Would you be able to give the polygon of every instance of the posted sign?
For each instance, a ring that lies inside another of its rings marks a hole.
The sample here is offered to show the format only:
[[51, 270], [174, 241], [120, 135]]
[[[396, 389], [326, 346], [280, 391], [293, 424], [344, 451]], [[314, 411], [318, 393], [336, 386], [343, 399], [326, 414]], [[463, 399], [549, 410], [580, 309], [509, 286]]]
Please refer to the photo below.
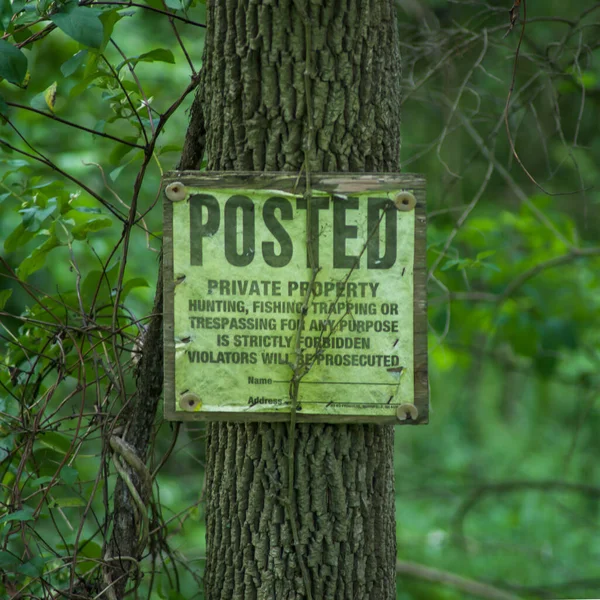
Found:
[[[428, 407], [426, 338], [425, 249], [425, 181], [415, 175], [314, 174], [307, 192], [304, 179], [292, 174], [174, 172], [165, 177], [164, 226], [165, 417], [171, 419], [288, 420], [294, 402], [298, 421], [345, 422], [427, 422]], [[294, 381], [299, 382], [296, 400], [290, 399]]]

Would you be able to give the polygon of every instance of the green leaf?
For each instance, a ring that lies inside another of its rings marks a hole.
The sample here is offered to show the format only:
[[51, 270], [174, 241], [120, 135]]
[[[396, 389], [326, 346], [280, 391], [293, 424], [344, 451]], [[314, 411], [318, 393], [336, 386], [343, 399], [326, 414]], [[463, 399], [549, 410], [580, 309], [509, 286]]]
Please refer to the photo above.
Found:
[[110, 290], [106, 289], [110, 282], [109, 278], [101, 270], [93, 270], [87, 274], [81, 286], [81, 293], [82, 297], [86, 303], [90, 303], [93, 301], [108, 301], [110, 297]]
[[162, 0], [144, 0], [146, 4], [152, 7], [157, 9], [164, 10], [164, 5], [162, 4]]
[[68, 36], [86, 46], [96, 49], [100, 49], [102, 45], [104, 37], [104, 29], [97, 10], [91, 8], [78, 6], [74, 3], [70, 3], [61, 7], [61, 11], [50, 16], [51, 21]]
[[82, 240], [86, 238], [88, 233], [97, 231], [112, 226], [112, 220], [107, 216], [81, 212], [77, 210], [71, 210], [64, 215], [64, 220], [72, 220], [75, 225], [71, 231], [74, 238], [78, 240]]
[[7, 302], [12, 294], [12, 289], [6, 289], [0, 291], [0, 310], [3, 310]]
[[[134, 66], [139, 62], [163, 62], [171, 64], [175, 64], [175, 60], [172, 52], [167, 49], [154, 49], [154, 50], [141, 54], [142, 55], [132, 57], [120, 63], [117, 68], [118, 73], [124, 65], [129, 64]], [[137, 91], [136, 87], [135, 91]]]
[[34, 557], [29, 561], [22, 564], [17, 568], [17, 572], [21, 573], [27, 576], [34, 578], [40, 577], [43, 573], [44, 567], [45, 562], [43, 558], [39, 557]]
[[79, 477], [79, 473], [77, 469], [73, 467], [66, 465], [61, 469], [60, 476], [61, 480], [68, 485], [73, 485], [77, 481]]
[[175, 64], [174, 56], [171, 50], [165, 49], [154, 49], [154, 50], [141, 54], [137, 59], [138, 61], [151, 62], [165, 62], [171, 64]]
[[14, 42], [18, 44], [28, 39], [33, 35], [33, 31], [30, 28], [27, 27], [23, 28], [19, 28], [15, 30], [12, 37]]
[[28, 483], [32, 486], [36, 487], [40, 485], [44, 485], [54, 480], [54, 477], [50, 476], [42, 476], [35, 479]]
[[10, 22], [13, 13], [11, 4], [10, 0], [0, 0], [0, 25], [2, 30], [6, 31]]
[[157, 153], [161, 155], [166, 153], [173, 152], [181, 152], [183, 147], [179, 144], [166, 144], [158, 149]]
[[143, 157], [143, 151], [140, 150], [131, 156], [128, 161], [122, 164], [118, 167], [113, 170], [109, 173], [109, 177], [113, 183], [117, 179], [124, 169], [134, 162], [134, 161], [139, 160]]
[[71, 97], [75, 97], [79, 95], [88, 90], [91, 86], [90, 84], [99, 78], [104, 76], [105, 74], [99, 70], [97, 70], [89, 75], [85, 77], [70, 89], [69, 96]]
[[37, 248], [27, 257], [23, 260], [17, 269], [17, 274], [21, 279], [25, 280], [32, 274], [42, 268], [45, 264], [47, 256], [51, 250], [61, 245], [57, 237], [53, 233], [42, 245]]
[[126, 298], [126, 297], [132, 289], [140, 287], [149, 287], [148, 282], [143, 278], [138, 277], [136, 278], [130, 279], [124, 284], [121, 295], [122, 300]]
[[23, 509], [10, 513], [6, 514], [0, 518], [0, 524], [2, 523], [18, 521], [21, 522], [35, 520], [33, 515], [34, 511], [31, 507], [24, 507]]
[[0, 116], [4, 116], [8, 115], [9, 109], [9, 107], [1, 96], [0, 97]]
[[55, 82], [42, 92], [34, 96], [30, 102], [30, 105], [34, 108], [43, 111], [49, 110], [52, 113], [54, 113], [55, 102], [56, 98], [57, 88], [57, 82]]
[[26, 229], [23, 223], [19, 223], [17, 226], [5, 240], [4, 245], [4, 249], [9, 253], [18, 249], [28, 242], [35, 236], [35, 232]]
[[[109, 155], [109, 163], [113, 165], [117, 165], [121, 163], [122, 159], [130, 152], [134, 149], [134, 148], [125, 144], [116, 144], [112, 150]], [[137, 136], [124, 136], [124, 141], [134, 142], [133, 143], [137, 142]]]
[[[70, 450], [71, 444], [71, 439], [67, 436], [59, 432], [48, 431], [42, 433], [38, 438], [41, 444], [64, 455]], [[66, 467], [63, 467], [63, 472], [64, 470]]]
[[75, 73], [83, 64], [88, 54], [88, 50], [81, 50], [74, 55], [64, 63], [61, 65], [60, 70], [64, 77], [69, 77]]
[[0, 551], [0, 569], [6, 569], [6, 568], [20, 563], [20, 559], [12, 554], [8, 552]]
[[441, 269], [442, 271], [446, 271], [453, 267], [457, 267], [458, 270], [462, 270], [473, 264], [471, 259], [451, 259], [446, 261], [444, 265]]
[[92, 540], [87, 540], [79, 543], [78, 555], [83, 556], [89, 558], [99, 558], [102, 554], [102, 546], [96, 542]]
[[55, 498], [54, 502], [50, 503], [50, 507], [54, 508], [55, 507], [68, 508], [85, 506], [87, 502], [83, 499], [78, 497], [66, 497], [62, 498]]
[[27, 59], [23, 52], [5, 40], [0, 39], [0, 76], [11, 83], [18, 85], [22, 84], [27, 74]]
[[478, 265], [484, 269], [490, 270], [496, 272], [502, 272], [501, 268], [494, 264], [490, 263], [481, 263]]
[[121, 165], [113, 170], [109, 173], [109, 177], [114, 183], [119, 176], [126, 167], [129, 166], [130, 162]]
[[487, 251], [479, 252], [476, 256], [476, 261], [481, 261], [487, 258], [496, 254], [496, 250], [491, 250]]
[[57, 198], [50, 198], [43, 207], [38, 204], [22, 209], [18, 211], [22, 216], [24, 226], [27, 231], [38, 232], [44, 221], [53, 213], [57, 206]]
[[118, 8], [114, 9], [109, 11], [104, 11], [99, 17], [103, 25], [104, 31], [103, 40], [101, 48], [104, 49], [108, 43], [112, 34], [115, 24], [126, 15], [120, 13]]

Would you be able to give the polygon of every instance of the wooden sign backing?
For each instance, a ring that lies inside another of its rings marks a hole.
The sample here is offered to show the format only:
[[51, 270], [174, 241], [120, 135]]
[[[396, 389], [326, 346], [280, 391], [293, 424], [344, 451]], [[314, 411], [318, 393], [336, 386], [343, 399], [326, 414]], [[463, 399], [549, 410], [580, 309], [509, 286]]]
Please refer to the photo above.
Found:
[[[413, 174], [312, 174], [310, 195], [306, 194], [304, 177], [289, 173], [169, 172], [164, 179], [164, 407], [165, 419], [176, 420], [286, 421], [290, 419], [290, 379], [301, 374], [296, 410], [297, 420], [306, 422], [423, 424], [428, 422], [425, 179]], [[307, 251], [307, 235], [314, 241]]]

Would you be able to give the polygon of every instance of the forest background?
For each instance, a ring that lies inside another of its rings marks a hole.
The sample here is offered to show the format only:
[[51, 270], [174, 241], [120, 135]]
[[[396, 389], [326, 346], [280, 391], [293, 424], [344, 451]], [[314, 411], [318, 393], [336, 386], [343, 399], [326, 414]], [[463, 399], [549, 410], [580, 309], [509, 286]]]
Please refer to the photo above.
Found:
[[[508, 36], [511, 6], [504, 2], [403, 0], [397, 4], [403, 68], [402, 111], [402, 170], [427, 176], [431, 416], [429, 426], [397, 428], [395, 453], [398, 557], [398, 599], [492, 597], [501, 590], [526, 598], [600, 598], [599, 480], [600, 424], [600, 190], [600, 2], [530, 2], [526, 29], [518, 20]], [[179, 161], [202, 54], [204, 5], [197, 1], [93, 2], [56, 17], [50, 1], [0, 0], [0, 21], [5, 32], [0, 47], [0, 201], [0, 351], [0, 598], [20, 593], [39, 599], [98, 570], [116, 472], [102, 451], [101, 415], [117, 414], [124, 404], [111, 385], [111, 372], [129, 387], [134, 378], [137, 344], [153, 302], [162, 227], [160, 176]], [[149, 552], [136, 583], [138, 597], [175, 600], [201, 598], [204, 548], [203, 465], [205, 453], [202, 425], [184, 423], [179, 430], [159, 419], [152, 437], [154, 483]], [[130, 210], [135, 196], [137, 219], [125, 240], [122, 220]], [[115, 314], [123, 325], [117, 337], [108, 335]], [[153, 155], [143, 151], [149, 140], [155, 142]], [[76, 385], [87, 376], [86, 395]]]

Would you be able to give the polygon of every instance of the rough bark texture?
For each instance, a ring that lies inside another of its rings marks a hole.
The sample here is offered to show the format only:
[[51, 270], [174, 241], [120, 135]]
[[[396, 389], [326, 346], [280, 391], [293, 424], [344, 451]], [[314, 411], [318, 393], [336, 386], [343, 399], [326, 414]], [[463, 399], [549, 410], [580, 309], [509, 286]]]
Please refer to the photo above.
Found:
[[394, 3], [389, 0], [325, 0], [309, 3], [304, 0], [275, 0], [261, 3], [247, 0], [221, 0], [207, 3], [207, 30], [203, 63], [203, 84], [194, 111], [201, 112], [206, 126], [206, 147], [209, 170], [299, 170], [302, 166], [307, 125], [304, 72], [306, 64], [305, 29], [298, 5], [307, 13], [311, 24], [311, 53], [309, 69], [311, 78], [314, 129], [311, 146], [314, 150], [311, 171], [398, 171], [400, 138], [400, 62]]
[[[399, 171], [400, 134], [400, 60], [393, 0], [252, 1], [244, 0], [215, 0], [207, 2], [207, 30], [201, 87], [192, 112], [192, 122], [180, 168], [197, 168], [205, 146], [209, 170], [275, 170], [298, 171], [303, 167], [305, 147], [311, 135], [310, 171]], [[296, 425], [295, 484], [299, 535], [304, 565], [308, 570], [312, 599], [395, 599], [395, 566], [396, 552], [394, 506], [393, 427], [368, 426]], [[299, 599], [309, 597], [294, 545], [286, 504], [288, 479], [288, 425], [260, 423], [242, 424], [214, 423], [209, 425], [206, 473], [207, 549], [205, 587], [207, 600]], [[303, 16], [308, 16], [311, 43], [309, 65], [314, 129], [308, 127], [305, 82], [307, 36]]]
[[[304, 563], [309, 571], [312, 599], [385, 600], [395, 598], [395, 569], [396, 551], [394, 509], [393, 428], [369, 426], [296, 425], [295, 482], [299, 535]], [[209, 426], [206, 491], [207, 511], [207, 561], [205, 575], [206, 599], [267, 600], [299, 599], [307, 597], [286, 511], [288, 429], [285, 424], [234, 424], [216, 423]]]
[[[128, 423], [123, 436], [125, 442], [144, 464], [147, 458], [150, 436], [152, 432], [158, 404], [161, 396], [163, 383], [162, 313], [163, 309], [162, 281], [162, 265], [159, 265], [159, 274], [152, 318], [146, 332], [141, 360], [138, 369], [136, 398], [131, 409], [127, 411], [127, 418], [122, 419]], [[114, 493], [113, 528], [110, 541], [105, 550], [104, 557], [110, 567], [105, 570], [105, 577], [101, 584], [102, 588], [109, 586], [111, 591], [101, 597], [121, 599], [123, 596], [134, 564], [130, 557], [139, 559], [144, 549], [139, 543], [140, 517], [130, 493], [122, 478], [118, 478]], [[136, 489], [140, 491], [142, 501], [147, 502], [150, 490], [144, 484], [143, 474], [131, 468], [125, 463], [124, 467]]]

